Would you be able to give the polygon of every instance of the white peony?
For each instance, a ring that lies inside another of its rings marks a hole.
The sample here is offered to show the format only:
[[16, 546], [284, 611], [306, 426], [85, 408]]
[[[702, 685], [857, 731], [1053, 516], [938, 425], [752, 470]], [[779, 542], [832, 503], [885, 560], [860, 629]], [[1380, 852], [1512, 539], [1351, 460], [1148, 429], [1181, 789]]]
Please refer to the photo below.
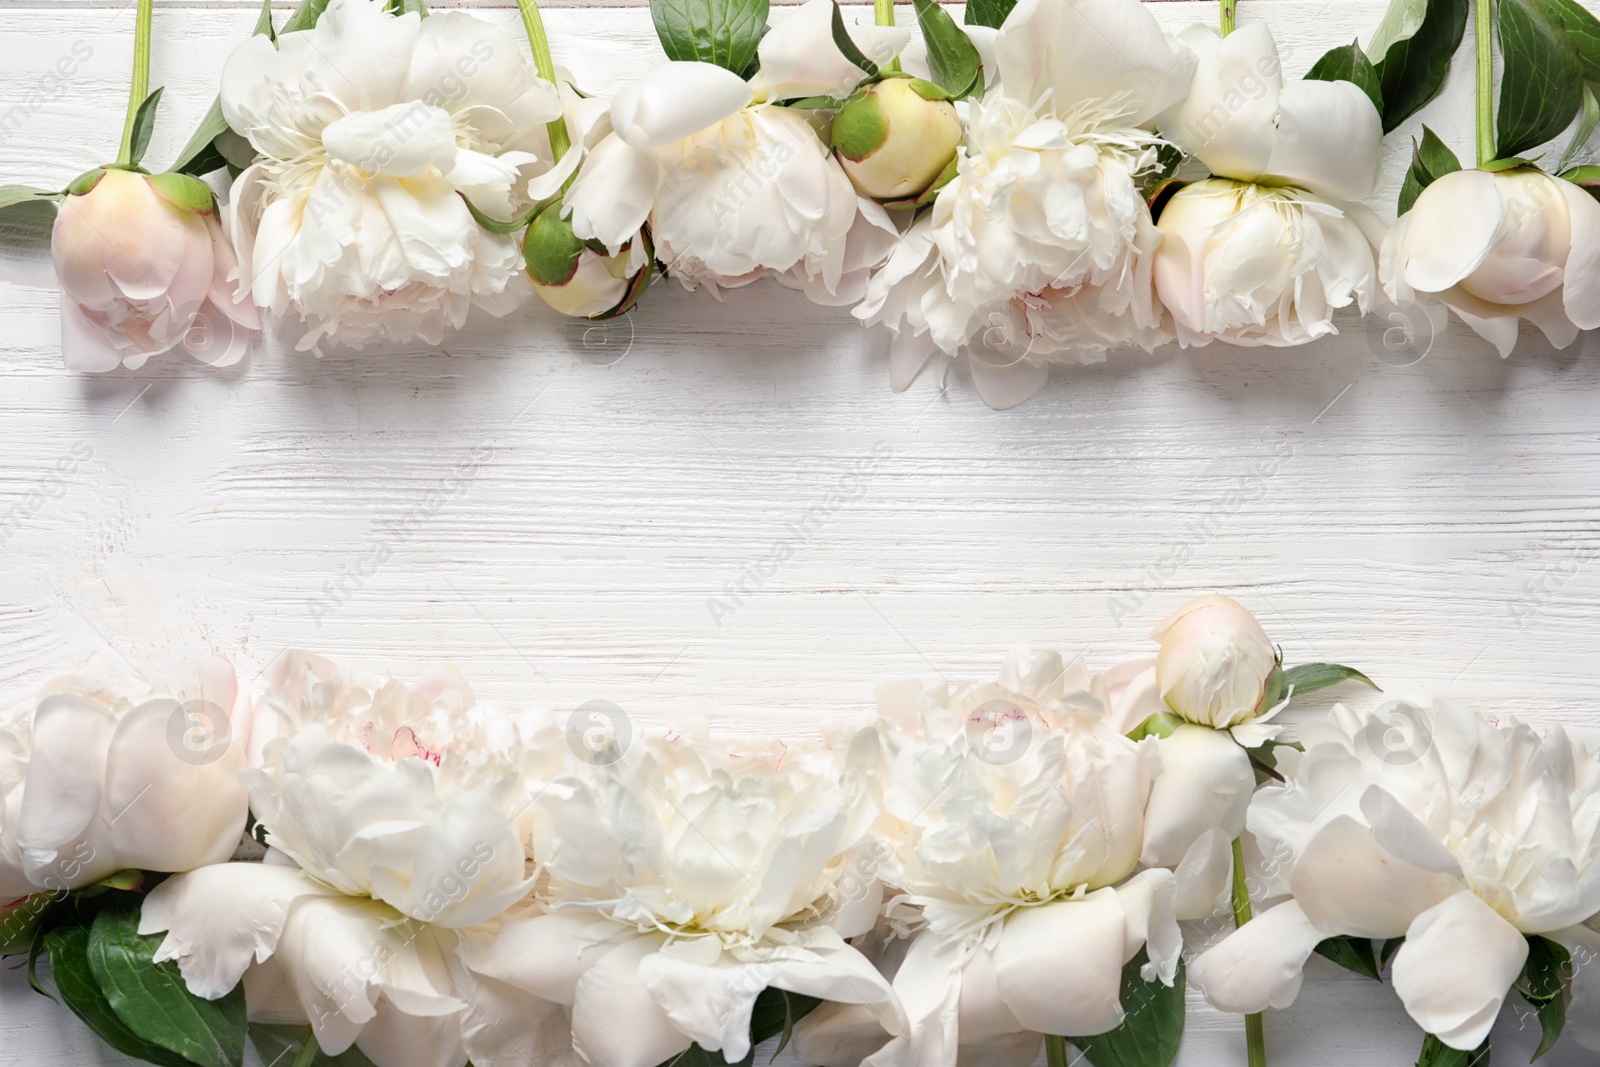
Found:
[[547, 123], [562, 112], [554, 87], [536, 77], [515, 41], [465, 12], [390, 16], [381, 0], [333, 0], [313, 29], [285, 34], [276, 43], [254, 35], [235, 49], [224, 68], [220, 97], [224, 116], [261, 156], [235, 180], [229, 217], [244, 273], [239, 289], [278, 317], [293, 312], [307, 327], [297, 347], [312, 350], [324, 340], [357, 348], [379, 340], [440, 342], [448, 329], [461, 327], [473, 306], [497, 316], [514, 309], [528, 292], [516, 239], [485, 231], [473, 220], [463, 196], [489, 215], [509, 219], [523, 203], [519, 192], [530, 173], [550, 166]]
[[1600, 204], [1582, 187], [1527, 166], [1494, 173], [1471, 169], [1446, 174], [1427, 186], [1390, 231], [1381, 250], [1381, 276], [1390, 298], [1399, 304], [1436, 298], [1507, 357], [1516, 343], [1519, 318], [1535, 323], [1557, 349], [1571, 345], [1580, 330], [1600, 327]]
[[29, 893], [83, 888], [122, 870], [183, 871], [228, 859], [239, 843], [248, 810], [247, 796], [235, 777], [245, 763], [254, 711], [228, 662], [210, 656], [171, 679], [122, 678], [82, 674], [48, 682], [35, 701], [17, 711], [0, 730], [0, 895], [6, 902]]
[[[1302, 725], [1303, 756], [1284, 752], [1288, 782], [1263, 788], [1250, 809], [1249, 826], [1264, 855], [1289, 857], [1281, 878], [1293, 899], [1267, 910], [1194, 961], [1189, 978], [1219, 1009], [1245, 1013], [1286, 1007], [1299, 992], [1303, 966], [1320, 940], [1337, 935], [1405, 940], [1393, 960], [1393, 986], [1415, 1023], [1454, 1049], [1473, 1050], [1486, 1038], [1528, 955], [1527, 935], [1540, 935], [1591, 953], [1597, 936], [1582, 924], [1600, 912], [1600, 755], [1556, 727], [1541, 732], [1523, 723], [1494, 723], [1450, 704], [1415, 705], [1397, 701], [1369, 713], [1336, 706], [1326, 722]], [[1594, 1005], [1600, 997], [1600, 967], [1576, 969], [1573, 1003]], [[1600, 1048], [1592, 1021], [1573, 1030], [1578, 1038]]]
[[880, 708], [892, 768], [885, 803], [890, 820], [884, 836], [894, 852], [890, 917], [914, 931], [895, 972], [894, 984], [909, 1025], [898, 1033], [861, 1009], [820, 1009], [796, 1028], [802, 1057], [833, 1064], [838, 1054], [879, 1046], [864, 1062], [872, 1067], [953, 1067], [962, 1063], [1034, 1062], [1041, 1034], [1092, 1036], [1122, 1023], [1122, 968], [1144, 948], [1149, 954], [1143, 977], [1172, 984], [1182, 943], [1174, 915], [1176, 879], [1170, 870], [1139, 870], [1144, 810], [1158, 766], [1153, 744], [1132, 742], [1104, 725], [1104, 688], [1084, 669], [1050, 653], [1028, 663], [1021, 654], [1009, 657], [1000, 682], [955, 691], [906, 683], [880, 689]]
[[1133, 343], [1148, 349], [1165, 340], [1151, 282], [1152, 256], [1160, 239], [1135, 180], [1155, 167], [1159, 139], [1143, 127], [1180, 98], [1188, 84], [1194, 56], [1162, 31], [1152, 15], [1134, 0], [1021, 0], [996, 36], [989, 88], [983, 100], [965, 102], [966, 142], [958, 157], [958, 175], [939, 193], [932, 212], [913, 225], [892, 257], [874, 276], [855, 314], [867, 323], [885, 323], [896, 335], [891, 348], [891, 384], [903, 390], [936, 352], [952, 359], [965, 349], [979, 394], [994, 408], [1020, 403], [1045, 383], [1049, 362], [1097, 362], [1113, 347]]
[[[847, 96], [865, 73], [842, 56], [832, 38], [832, 0], [810, 0], [777, 19], [758, 47], [762, 71], [750, 84], [722, 67], [700, 62], [668, 62], [650, 71], [612, 98], [610, 116], [612, 132], [591, 150], [565, 200], [575, 234], [618, 251], [648, 222], [657, 258], [688, 288], [706, 287], [714, 293], [770, 276], [826, 304], [852, 303], [861, 297], [869, 270], [886, 257], [896, 236], [893, 222], [883, 208], [859, 195], [804, 112], [779, 105], [782, 100], [817, 95]], [[851, 33], [868, 55], [886, 62], [904, 43], [908, 31], [859, 25]]]
[[1242, 345], [1296, 346], [1336, 332], [1332, 319], [1335, 310], [1353, 305], [1365, 315], [1378, 291], [1377, 249], [1384, 227], [1370, 210], [1352, 201], [1371, 195], [1376, 187], [1383, 130], [1380, 115], [1365, 92], [1348, 81], [1283, 80], [1277, 46], [1266, 24], [1254, 21], [1223, 38], [1211, 26], [1193, 26], [1180, 36], [1198, 57], [1189, 93], [1157, 121], [1162, 135], [1205, 164], [1216, 177], [1180, 188], [1161, 208], [1156, 222], [1163, 235], [1154, 270], [1156, 288], [1184, 346], [1201, 346], [1216, 340]]
[[757, 997], [769, 987], [840, 1002], [865, 1004], [892, 1021], [897, 1015], [887, 981], [845, 939], [870, 930], [880, 902], [870, 831], [877, 811], [861, 772], [871, 765], [870, 752], [836, 754], [795, 745], [748, 750], [706, 739], [675, 737], [637, 739], [614, 763], [579, 764], [540, 793], [534, 847], [540, 865], [539, 900], [547, 914], [505, 920], [495, 943], [471, 961], [475, 972], [571, 1009], [572, 1044], [579, 1060], [594, 1067], [655, 1067], [697, 1044], [736, 1063], [748, 1054], [751, 1013]]

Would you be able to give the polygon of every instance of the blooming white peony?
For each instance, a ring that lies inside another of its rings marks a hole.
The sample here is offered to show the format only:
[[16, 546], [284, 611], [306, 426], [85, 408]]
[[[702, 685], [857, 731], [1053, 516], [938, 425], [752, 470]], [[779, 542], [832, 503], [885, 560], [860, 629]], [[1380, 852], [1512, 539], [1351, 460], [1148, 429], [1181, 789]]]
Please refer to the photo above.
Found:
[[1189, 93], [1157, 121], [1162, 135], [1205, 164], [1216, 177], [1180, 188], [1160, 209], [1157, 224], [1163, 235], [1154, 268], [1155, 285], [1183, 346], [1201, 346], [1217, 339], [1240, 345], [1296, 346], [1335, 332], [1333, 312], [1353, 304], [1365, 315], [1379, 290], [1376, 250], [1385, 229], [1371, 210], [1351, 201], [1373, 194], [1378, 176], [1382, 131], [1381, 116], [1365, 92], [1349, 81], [1283, 80], [1277, 46], [1265, 22], [1243, 24], [1224, 39], [1211, 26], [1193, 26], [1180, 36], [1198, 57]]
[[210, 656], [172, 679], [123, 678], [85, 674], [62, 677], [47, 684], [35, 701], [15, 712], [0, 730], [0, 904], [34, 892], [83, 888], [122, 870], [182, 871], [227, 859], [239, 843], [248, 810], [246, 793], [235, 777], [246, 761], [253, 708], [228, 662]]
[[1000, 683], [949, 691], [906, 682], [880, 689], [880, 708], [892, 768], [885, 803], [890, 820], [884, 839], [894, 851], [890, 918], [912, 930], [893, 982], [909, 1024], [898, 1033], [867, 1011], [824, 1007], [798, 1024], [797, 1043], [803, 1058], [832, 1065], [879, 1045], [864, 1062], [871, 1067], [951, 1067], [963, 1063], [1034, 1062], [1041, 1034], [1094, 1035], [1114, 1028], [1124, 1019], [1120, 998], [1123, 966], [1146, 948], [1145, 979], [1173, 983], [1181, 942], [1174, 912], [1177, 879], [1168, 870], [1139, 870], [1145, 807], [1158, 766], [1154, 745], [1132, 741], [1105, 727], [1102, 686], [1079, 663], [1068, 668], [1052, 653], [1029, 663], [1019, 654], [1009, 658]]
[[1182, 96], [1195, 62], [1191, 53], [1166, 35], [1149, 12], [1132, 0], [1020, 0], [997, 34], [984, 100], [964, 102], [967, 141], [958, 156], [958, 175], [938, 194], [933, 210], [910, 229], [888, 262], [874, 276], [855, 314], [866, 323], [885, 323], [896, 334], [891, 349], [891, 384], [903, 390], [936, 352], [952, 359], [965, 348], [979, 393], [994, 408], [1016, 405], [1044, 385], [1049, 362], [1097, 362], [1113, 347], [1133, 342], [1149, 349], [1164, 340], [1151, 280], [1152, 256], [1160, 239], [1135, 180], [1155, 167], [1159, 140], [1143, 127]]
[[1600, 327], [1600, 204], [1583, 188], [1529, 166], [1493, 173], [1470, 169], [1447, 174], [1428, 185], [1390, 231], [1381, 250], [1381, 276], [1390, 298], [1400, 304], [1437, 298], [1506, 357], [1515, 345], [1519, 318], [1535, 323], [1557, 349], [1571, 345], [1580, 330]]
[[574, 763], [572, 774], [556, 779], [539, 796], [534, 851], [540, 865], [539, 900], [547, 914], [503, 921], [498, 940], [471, 961], [475, 972], [571, 1009], [572, 1044], [579, 1060], [594, 1067], [655, 1067], [697, 1044], [736, 1063], [747, 1055], [752, 1008], [767, 987], [865, 1006], [894, 1022], [893, 993], [875, 968], [844, 940], [871, 929], [880, 898], [870, 832], [877, 810], [861, 773], [871, 766], [870, 748], [837, 754], [793, 745], [743, 751], [731, 744], [676, 736], [638, 739], [615, 763]]
[[[885, 210], [857, 193], [804, 112], [778, 105], [781, 100], [819, 95], [847, 96], [864, 75], [832, 42], [832, 0], [812, 0], [776, 19], [759, 46], [761, 71], [751, 83], [712, 63], [670, 61], [650, 71], [612, 98], [610, 113], [612, 132], [591, 150], [565, 200], [575, 234], [617, 251], [648, 221], [657, 257], [687, 288], [707, 287], [713, 294], [769, 276], [805, 291], [816, 302], [850, 304], [861, 297], [869, 270], [883, 260], [895, 240], [895, 226]], [[909, 31], [858, 25], [850, 33], [867, 56], [886, 63], [903, 45]]]
[[546, 123], [562, 112], [555, 88], [537, 78], [516, 42], [481, 20], [460, 12], [392, 17], [381, 0], [333, 0], [313, 29], [285, 34], [275, 43], [254, 35], [235, 49], [225, 65], [220, 95], [224, 116], [261, 156], [234, 181], [230, 227], [244, 271], [239, 290], [278, 317], [292, 312], [308, 327], [297, 347], [312, 350], [324, 339], [356, 348], [379, 340], [440, 342], [447, 329], [461, 327], [473, 306], [498, 316], [515, 308], [528, 292], [516, 239], [478, 227], [462, 197], [492, 216], [509, 219], [522, 204], [520, 191], [529, 175], [550, 165]]
[[[1290, 857], [1280, 878], [1294, 898], [1262, 913], [1193, 962], [1189, 979], [1221, 1010], [1250, 1013], [1289, 1005], [1300, 990], [1302, 966], [1325, 937], [1406, 938], [1393, 960], [1393, 986], [1415, 1023], [1450, 1047], [1471, 1051], [1485, 1039], [1528, 956], [1527, 935], [1544, 935], [1574, 949], [1592, 953], [1596, 934], [1582, 924], [1600, 912], [1600, 755], [1556, 727], [1540, 732], [1525, 724], [1491, 722], [1453, 705], [1394, 702], [1369, 713], [1336, 706], [1326, 722], [1301, 726], [1305, 754], [1283, 753], [1288, 782], [1263, 788], [1250, 809], [1249, 827], [1265, 855]], [[1600, 997], [1600, 967], [1580, 965], [1574, 978], [1574, 1004], [1594, 1005]], [[1592, 1019], [1573, 1031], [1580, 1040], [1600, 1049]]]

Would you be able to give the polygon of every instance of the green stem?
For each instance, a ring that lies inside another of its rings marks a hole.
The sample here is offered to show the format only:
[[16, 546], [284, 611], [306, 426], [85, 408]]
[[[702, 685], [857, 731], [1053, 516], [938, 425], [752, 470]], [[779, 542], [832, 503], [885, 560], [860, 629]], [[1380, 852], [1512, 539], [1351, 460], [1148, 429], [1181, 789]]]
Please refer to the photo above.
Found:
[[1481, 167], [1495, 158], [1492, 100], [1492, 50], [1493, 28], [1492, 0], [1474, 0], [1474, 11], [1476, 54], [1476, 104], [1477, 163]]
[[1220, 31], [1224, 38], [1236, 29], [1237, 0], [1221, 0], [1221, 20]]
[[1070, 1067], [1071, 1063], [1069, 1052], [1065, 1038], [1053, 1035], [1046, 1035], [1044, 1039], [1047, 1067]]
[[[557, 85], [554, 66], [550, 51], [548, 39], [536, 0], [517, 0], [519, 9], [529, 39], [539, 76], [552, 85]], [[548, 134], [555, 161], [559, 161], [571, 147], [570, 136], [562, 115], [548, 123]]]
[[[896, 23], [894, 0], [874, 0], [875, 20], [876, 25], [884, 27], [894, 27]], [[883, 70], [887, 73], [898, 73], [901, 69], [899, 57], [895, 56]]]
[[[1232, 845], [1233, 865], [1232, 891], [1231, 895], [1236, 927], [1241, 927], [1252, 919], [1252, 911], [1242, 849], [1242, 839], [1235, 838]], [[1245, 1017], [1248, 1061], [1249, 1067], [1267, 1067], [1263, 1022], [1261, 1014], [1252, 1014]]]
[[134, 62], [128, 105], [118, 158], [118, 163], [126, 165], [132, 162], [132, 145], [136, 115], [149, 92], [149, 78], [153, 0], [137, 0]]
[[310, 1031], [307, 1035], [293, 1062], [291, 1067], [309, 1067], [314, 1059], [319, 1048], [314, 1031]]

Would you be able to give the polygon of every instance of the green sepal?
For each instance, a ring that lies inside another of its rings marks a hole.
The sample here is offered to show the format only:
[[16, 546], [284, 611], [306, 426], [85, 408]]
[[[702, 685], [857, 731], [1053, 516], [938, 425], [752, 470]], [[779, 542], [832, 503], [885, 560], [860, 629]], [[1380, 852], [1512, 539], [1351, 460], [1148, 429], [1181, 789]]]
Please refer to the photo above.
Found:
[[1383, 110], [1382, 84], [1377, 70], [1361, 47], [1358, 40], [1348, 45], [1331, 49], [1316, 61], [1305, 76], [1306, 80], [1334, 81], [1343, 80], [1354, 84], [1368, 96], [1381, 117]]
[[912, 91], [921, 98], [928, 101], [946, 101], [955, 99], [950, 92], [940, 85], [921, 78], [911, 77], [909, 80]]
[[1503, 63], [1496, 118], [1496, 157], [1503, 159], [1515, 157], [1554, 138], [1572, 122], [1582, 106], [1583, 68], [1575, 45], [1566, 32], [1559, 17], [1540, 0], [1499, 0], [1495, 10]]
[[1148, 961], [1147, 951], [1143, 948], [1123, 967], [1121, 1002], [1125, 1012], [1124, 1021], [1113, 1030], [1094, 1036], [1066, 1037], [1094, 1067], [1169, 1067], [1177, 1056], [1185, 1025], [1185, 973], [1183, 963], [1179, 960], [1173, 984], [1168, 986], [1159, 981], [1144, 981], [1139, 972]]
[[464, 194], [458, 193], [461, 197], [475, 221], [483, 228], [495, 233], [504, 235], [516, 233], [526, 228], [546, 205], [545, 201], [536, 204], [523, 214], [508, 220], [500, 220], [483, 212]]
[[1151, 715], [1128, 733], [1129, 739], [1136, 741], [1150, 737], [1163, 738], [1171, 736], [1177, 729], [1185, 724], [1185, 720], [1172, 711], [1161, 711]]
[[1381, 982], [1381, 969], [1375, 953], [1372, 940], [1350, 936], [1338, 936], [1325, 939], [1316, 946], [1314, 952], [1352, 972]]
[[1580, 150], [1586, 146], [1600, 122], [1600, 100], [1596, 96], [1594, 84], [1585, 82], [1582, 92], [1582, 104], [1578, 120], [1572, 136], [1555, 169], [1564, 170]]
[[1592, 196], [1600, 201], [1600, 166], [1587, 165], [1570, 168], [1558, 176], [1582, 188]]
[[90, 932], [87, 926], [72, 924], [58, 927], [44, 935], [43, 942], [49, 957], [51, 975], [57, 990], [68, 1007], [103, 1040], [119, 1053], [163, 1067], [192, 1067], [189, 1061], [165, 1048], [144, 1039], [130, 1029], [113, 1008], [94, 976], [88, 960]]
[[28, 954], [36, 941], [45, 916], [58, 897], [55, 893], [46, 892], [34, 894], [20, 901], [0, 916], [0, 957]]
[[785, 101], [783, 106], [804, 110], [816, 110], [837, 111], [844, 106], [845, 101], [831, 96], [812, 96]]
[[539, 213], [528, 227], [522, 242], [522, 249], [527, 270], [534, 281], [545, 285], [556, 286], [566, 284], [577, 271], [582, 252], [592, 247], [590, 243], [576, 236], [569, 221], [561, 216], [561, 205], [558, 201]]
[[935, 0], [914, 0], [915, 10], [927, 49], [927, 58], [931, 79], [958, 100], [981, 92], [983, 84], [981, 57], [970, 38]]
[[1160, 182], [1150, 195], [1148, 203], [1152, 221], [1159, 222], [1160, 214], [1172, 197], [1191, 182], [1169, 178]]
[[830, 134], [830, 146], [847, 160], [860, 161], [879, 149], [887, 140], [889, 133], [888, 118], [875, 94], [869, 90], [853, 95], [835, 115]]
[[211, 189], [196, 177], [176, 172], [149, 175], [145, 179], [160, 198], [178, 209], [200, 215], [210, 215], [215, 207], [215, 200]]
[[79, 196], [88, 194], [98, 185], [105, 175], [107, 168], [103, 167], [97, 167], [85, 172], [69, 182], [65, 189], [66, 194]]
[[1405, 941], [1405, 936], [1386, 939], [1380, 951], [1379, 960], [1380, 969], [1386, 969], [1395, 954], [1403, 945]]

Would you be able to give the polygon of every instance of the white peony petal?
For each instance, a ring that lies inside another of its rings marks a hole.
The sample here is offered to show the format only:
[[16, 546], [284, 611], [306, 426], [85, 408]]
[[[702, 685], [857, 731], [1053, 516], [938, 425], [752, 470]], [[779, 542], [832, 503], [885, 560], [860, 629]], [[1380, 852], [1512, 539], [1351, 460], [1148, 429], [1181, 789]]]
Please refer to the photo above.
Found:
[[1147, 807], [1141, 863], [1152, 866], [1173, 866], [1179, 863], [1198, 839], [1210, 830], [1220, 829], [1230, 840], [1244, 832], [1246, 814], [1256, 783], [1249, 757], [1228, 732], [1187, 724], [1155, 743], [1160, 764]]
[[1124, 963], [1132, 960], [1143, 948], [1149, 958], [1140, 970], [1145, 981], [1159, 980], [1169, 985], [1173, 982], [1183, 943], [1174, 908], [1178, 883], [1173, 873], [1164, 869], [1150, 869], [1138, 873], [1115, 890], [1124, 913]]
[[1252, 181], [1266, 171], [1272, 154], [1275, 124], [1283, 81], [1276, 43], [1266, 22], [1245, 22], [1225, 39], [1212, 26], [1195, 24], [1178, 35], [1195, 57], [1194, 74], [1187, 94], [1156, 120], [1162, 135], [1202, 161], [1214, 175]]
[[612, 100], [611, 121], [616, 135], [627, 144], [637, 147], [661, 146], [686, 138], [736, 113], [751, 102], [751, 86], [736, 74], [710, 63], [670, 61], [647, 71], [640, 79], [621, 90]]
[[795, 1024], [793, 1037], [795, 1054], [802, 1062], [820, 1067], [857, 1067], [886, 1044], [890, 1036], [885, 1030], [878, 1010], [863, 1004], [823, 1003]]
[[462, 1020], [459, 1014], [432, 1016], [414, 1016], [400, 1011], [386, 997], [378, 1001], [373, 1019], [363, 1028], [356, 1042], [357, 1049], [371, 1061], [374, 1067], [466, 1067], [466, 1056], [462, 1034]]
[[1295, 901], [1289, 901], [1264, 911], [1192, 961], [1187, 973], [1189, 983], [1199, 990], [1213, 1007], [1221, 1011], [1242, 1014], [1257, 1014], [1269, 1008], [1286, 1009], [1296, 999], [1302, 984], [1304, 965], [1325, 935], [1315, 927]]
[[[759, 71], [749, 84], [753, 91], [775, 101], [812, 96], [830, 96], [844, 100], [864, 77], [866, 73], [843, 55], [833, 39], [834, 0], [807, 0], [797, 8], [773, 18], [772, 26], [758, 44]], [[909, 29], [858, 24], [846, 30], [867, 59], [885, 67], [909, 40]]]
[[892, 1039], [877, 1052], [862, 1062], [862, 1067], [914, 1067], [918, 1063], [949, 1064], [959, 1041], [959, 1006], [963, 993], [963, 971], [973, 955], [973, 945], [962, 939], [941, 938], [929, 930], [915, 934], [892, 986], [908, 1019], [907, 1034]]
[[468, 961], [473, 971], [527, 991], [546, 1001], [571, 1006], [582, 974], [612, 946], [608, 943], [617, 936], [619, 928], [586, 912], [562, 911], [526, 918], [509, 918], [501, 921], [498, 933], [487, 948], [469, 952]]
[[[1001, 995], [1022, 1026], [1035, 1032], [1089, 1036], [1115, 1028], [1124, 1019], [1120, 998], [1126, 920], [1115, 889], [1101, 889], [1080, 900], [1070, 900], [1020, 910], [1009, 918], [993, 951], [995, 976]], [[1063, 970], [1061, 960], [1072, 959], [1073, 967]]]
[[640, 963], [658, 951], [665, 939], [658, 936], [641, 936], [625, 942], [603, 955], [581, 978], [576, 989], [572, 1015], [574, 1049], [582, 1061], [594, 1067], [656, 1067], [685, 1051], [693, 1041], [673, 1026], [671, 1020], [641, 979]]
[[1203, 834], [1197, 839], [1174, 870], [1176, 889], [1174, 908], [1177, 918], [1184, 921], [1207, 919], [1227, 912], [1230, 900], [1232, 867], [1232, 840], [1224, 831], [1214, 829]]
[[1453, 1049], [1475, 1050], [1487, 1036], [1510, 989], [1526, 962], [1528, 947], [1524, 936], [1472, 892], [1463, 890], [1420, 914], [1406, 933], [1406, 940], [1393, 959], [1392, 980], [1396, 992], [1415, 1023]]
[[1360, 937], [1390, 938], [1404, 935], [1416, 916], [1453, 895], [1461, 885], [1457, 878], [1419, 868], [1385, 851], [1374, 839], [1372, 831], [1346, 815], [1332, 820], [1313, 837], [1295, 864], [1289, 881], [1295, 898], [1310, 919], [1329, 934], [1347, 934]]
[[1282, 90], [1270, 156], [1261, 175], [1339, 199], [1356, 200], [1372, 195], [1378, 180], [1383, 130], [1380, 115], [1365, 92], [1348, 81], [1316, 81], [1300, 79], [1289, 82]]
[[1565, 180], [1555, 179], [1565, 200], [1571, 225], [1571, 250], [1566, 262], [1562, 292], [1562, 301], [1567, 316], [1573, 324], [1582, 329], [1600, 328], [1600, 205], [1588, 191]]
[[968, 362], [975, 388], [987, 406], [994, 410], [1007, 410], [1028, 400], [1044, 387], [1048, 380], [1049, 367], [1046, 363], [1023, 360], [1003, 366], [987, 362], [982, 356], [974, 355]]
[[1429, 293], [1444, 293], [1474, 271], [1489, 253], [1501, 220], [1504, 206], [1493, 175], [1479, 170], [1464, 170], [1445, 175], [1425, 188], [1407, 215], [1407, 226], [1394, 268], [1410, 288]]
[[398, 178], [418, 178], [447, 175], [453, 170], [458, 148], [450, 114], [441, 108], [410, 99], [380, 110], [354, 112], [328, 125], [323, 131], [323, 144], [330, 158], [350, 165], [364, 172]]
[[116, 870], [107, 829], [102, 822], [102, 787], [106, 757], [117, 719], [102, 705], [76, 695], [51, 695], [41, 700], [33, 719], [33, 751], [29, 758], [27, 782], [21, 803], [16, 837], [29, 878], [37, 885], [54, 890], [75, 888], [97, 881]]
[[575, 233], [582, 239], [597, 239], [614, 252], [634, 237], [649, 215], [664, 176], [662, 166], [649, 152], [634, 148], [614, 135], [605, 138], [588, 154], [574, 182], [565, 195], [563, 205]]

